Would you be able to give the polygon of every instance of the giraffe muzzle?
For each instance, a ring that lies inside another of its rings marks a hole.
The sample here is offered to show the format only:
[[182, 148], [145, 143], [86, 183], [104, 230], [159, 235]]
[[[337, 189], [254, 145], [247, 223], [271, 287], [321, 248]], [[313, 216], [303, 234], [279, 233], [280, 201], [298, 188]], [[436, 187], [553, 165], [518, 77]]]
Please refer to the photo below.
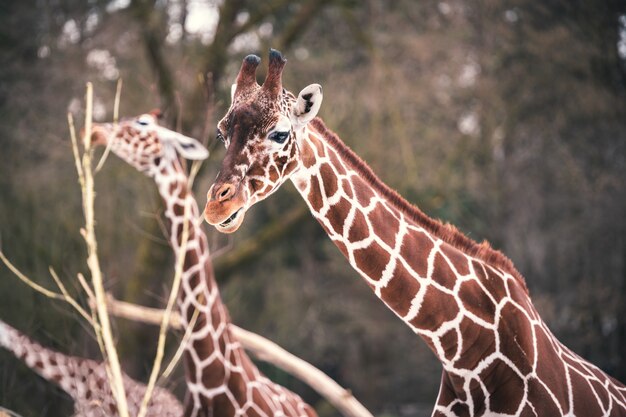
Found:
[[204, 217], [207, 222], [215, 227], [219, 231], [223, 233], [231, 233], [237, 230], [241, 224], [245, 214], [246, 200], [243, 192], [233, 185], [227, 184], [219, 187], [215, 190], [212, 190], [208, 193], [206, 206], [204, 212]]

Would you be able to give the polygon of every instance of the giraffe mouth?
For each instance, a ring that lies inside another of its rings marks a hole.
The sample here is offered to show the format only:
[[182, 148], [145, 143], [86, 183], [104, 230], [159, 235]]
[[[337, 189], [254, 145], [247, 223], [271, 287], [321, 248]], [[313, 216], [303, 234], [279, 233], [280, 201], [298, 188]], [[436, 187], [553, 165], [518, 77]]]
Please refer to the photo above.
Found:
[[218, 224], [217, 226], [221, 232], [229, 233], [236, 231], [241, 224], [243, 217], [243, 207], [237, 210], [233, 213], [223, 222]]

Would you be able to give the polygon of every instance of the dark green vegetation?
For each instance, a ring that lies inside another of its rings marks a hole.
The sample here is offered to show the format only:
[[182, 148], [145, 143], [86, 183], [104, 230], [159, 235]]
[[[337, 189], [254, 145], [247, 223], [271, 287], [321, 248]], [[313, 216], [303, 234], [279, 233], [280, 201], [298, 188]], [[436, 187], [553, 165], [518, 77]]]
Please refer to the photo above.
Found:
[[[54, 287], [47, 271], [50, 264], [70, 283], [78, 271], [85, 271], [85, 252], [77, 229], [83, 224], [65, 114], [69, 108], [81, 117], [85, 81], [95, 82], [97, 120], [111, 120], [116, 76], [124, 78], [121, 113], [128, 116], [160, 106], [169, 125], [209, 143], [213, 152], [195, 183], [200, 207], [224, 151], [214, 140], [214, 124], [227, 108], [230, 87], [243, 56], [253, 51], [265, 57], [268, 46], [282, 50], [288, 58], [284, 86], [296, 92], [313, 81], [323, 84], [325, 96], [320, 115], [385, 181], [430, 215], [452, 222], [476, 240], [487, 239], [511, 257], [527, 281], [535, 303], [554, 332], [569, 346], [622, 381], [626, 380], [626, 6], [623, 1], [451, 1], [319, 0], [227, 1], [216, 9], [220, 20], [202, 44], [199, 36], [181, 30], [199, 3], [191, 0], [135, 1], [118, 10], [105, 0], [4, 0], [0, 6], [0, 226], [3, 249], [16, 265], [43, 285]], [[225, 253], [215, 261], [225, 300], [237, 324], [267, 336], [316, 365], [349, 388], [378, 416], [429, 416], [439, 382], [439, 365], [423, 343], [376, 299], [327, 238], [290, 185], [249, 213], [244, 227], [230, 239], [207, 227], [214, 253]], [[118, 298], [154, 306], [161, 305], [172, 276], [173, 259], [156, 220], [161, 206], [153, 182], [111, 156], [96, 179], [99, 246], [108, 284]], [[69, 307], [36, 294], [0, 266], [0, 317], [55, 349], [97, 358], [97, 346]], [[0, 351], [0, 404], [28, 416], [68, 416], [70, 406], [60, 393]], [[156, 346], [156, 329], [115, 320], [124, 370], [144, 381]], [[324, 417], [337, 413], [300, 383], [269, 366], [262, 365], [269, 376], [301, 393]], [[182, 371], [170, 381], [176, 392], [182, 392]]]

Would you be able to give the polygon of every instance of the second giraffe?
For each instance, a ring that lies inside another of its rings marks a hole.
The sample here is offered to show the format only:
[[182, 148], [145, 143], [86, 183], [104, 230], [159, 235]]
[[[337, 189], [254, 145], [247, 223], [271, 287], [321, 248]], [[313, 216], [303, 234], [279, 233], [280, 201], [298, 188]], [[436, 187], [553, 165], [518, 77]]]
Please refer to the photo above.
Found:
[[[224, 417], [245, 416], [266, 417], [275, 416], [298, 417], [316, 417], [314, 410], [297, 395], [283, 387], [272, 382], [259, 371], [229, 329], [230, 318], [227, 310], [221, 299], [213, 271], [206, 235], [202, 230], [198, 207], [189, 188], [187, 176], [178, 155], [188, 159], [205, 159], [209, 153], [198, 141], [160, 126], [155, 113], [125, 120], [117, 124], [94, 124], [92, 138], [94, 144], [108, 145], [115, 154], [134, 167], [154, 179], [166, 206], [165, 215], [170, 224], [170, 243], [177, 257], [184, 256], [184, 268], [178, 302], [184, 328], [192, 326], [184, 356], [188, 393], [185, 404], [185, 416], [200, 417]], [[187, 222], [188, 236], [185, 252], [181, 254], [185, 221]]]

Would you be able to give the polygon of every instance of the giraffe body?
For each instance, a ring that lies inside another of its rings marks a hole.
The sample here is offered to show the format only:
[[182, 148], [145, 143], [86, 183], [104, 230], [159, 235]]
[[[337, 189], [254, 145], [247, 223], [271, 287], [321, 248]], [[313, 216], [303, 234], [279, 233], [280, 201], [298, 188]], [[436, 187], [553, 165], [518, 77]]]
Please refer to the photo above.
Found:
[[[202, 221], [198, 207], [189, 189], [188, 178], [176, 154], [191, 159], [204, 159], [209, 154], [197, 141], [159, 126], [155, 116], [148, 114], [121, 123], [116, 127], [112, 125], [95, 125], [93, 137], [96, 143], [111, 143], [111, 150], [127, 162], [154, 178], [166, 206], [165, 215], [170, 224], [170, 242], [176, 255], [180, 254], [185, 218], [188, 219], [188, 236], [178, 305], [185, 328], [192, 326], [189, 341], [185, 347], [183, 359], [185, 364], [188, 393], [185, 416], [212, 417], [259, 416], [312, 417], [316, 415], [312, 408], [297, 395], [270, 380], [261, 373], [245, 352], [240, 343], [229, 330], [230, 316], [221, 299], [213, 271], [205, 233], [201, 229]], [[192, 320], [197, 309], [197, 319]]]
[[251, 81], [258, 61], [246, 57], [237, 80], [230, 109], [218, 126], [218, 134], [223, 138], [227, 151], [218, 177], [209, 190], [204, 214], [207, 221], [222, 232], [233, 233], [241, 224], [248, 208], [273, 193], [290, 178], [330, 238], [380, 299], [416, 333], [422, 337], [444, 366], [439, 393], [433, 416], [626, 416], [626, 387], [563, 346], [542, 321], [533, 305], [524, 281], [509, 259], [485, 243], [477, 244], [451, 226], [430, 218], [380, 181], [367, 166], [320, 120], [314, 118], [322, 100], [321, 87], [315, 84], [306, 88], [296, 97], [282, 88], [280, 76], [285, 61], [279, 53], [271, 50], [268, 76], [262, 87]]
[[[104, 364], [91, 360], [72, 356], [68, 356], [44, 347], [0, 320], [0, 345], [11, 352], [20, 359], [30, 368], [45, 379], [58, 385], [74, 399], [74, 415], [84, 417], [113, 417], [118, 415], [114, 397], [110, 389]], [[180, 417], [183, 412], [183, 406], [174, 396], [165, 389], [157, 387], [154, 392], [148, 407], [147, 416], [158, 417]], [[129, 412], [134, 416], [138, 413], [146, 389], [145, 385], [134, 380], [124, 374], [123, 379], [128, 401]]]

